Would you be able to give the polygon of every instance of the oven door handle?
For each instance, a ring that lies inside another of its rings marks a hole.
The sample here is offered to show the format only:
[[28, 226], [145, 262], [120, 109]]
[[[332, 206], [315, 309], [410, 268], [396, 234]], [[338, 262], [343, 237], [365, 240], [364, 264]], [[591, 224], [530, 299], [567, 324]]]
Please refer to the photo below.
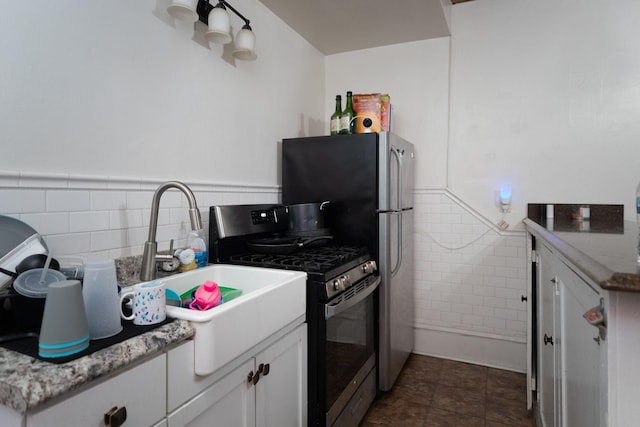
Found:
[[361, 302], [374, 292], [381, 282], [381, 278], [382, 277], [378, 276], [375, 281], [362, 291], [358, 293], [354, 296], [335, 305], [325, 304], [325, 320], [327, 320], [334, 316], [339, 314]]

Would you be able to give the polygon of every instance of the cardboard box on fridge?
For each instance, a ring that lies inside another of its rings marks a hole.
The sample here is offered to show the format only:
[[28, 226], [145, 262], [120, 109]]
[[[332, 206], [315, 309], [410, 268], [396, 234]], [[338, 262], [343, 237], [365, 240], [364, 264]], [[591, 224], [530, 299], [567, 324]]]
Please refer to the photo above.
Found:
[[362, 133], [377, 132], [390, 130], [389, 128], [390, 98], [388, 94], [383, 95], [379, 93], [372, 94], [353, 94], [353, 105], [356, 115], [356, 133]]

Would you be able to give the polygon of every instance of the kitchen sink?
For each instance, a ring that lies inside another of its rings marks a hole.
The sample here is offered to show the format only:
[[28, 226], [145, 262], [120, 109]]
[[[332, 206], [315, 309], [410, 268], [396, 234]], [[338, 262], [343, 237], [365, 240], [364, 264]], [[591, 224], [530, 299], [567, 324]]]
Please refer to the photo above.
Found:
[[237, 289], [243, 291], [241, 296], [206, 311], [198, 311], [167, 305], [167, 316], [190, 321], [195, 330], [194, 342], [195, 352], [194, 362], [196, 375], [210, 374], [300, 317], [305, 315], [306, 295], [306, 273], [302, 272], [254, 267], [215, 264], [202, 268], [160, 279], [170, 288], [180, 295], [208, 280], [216, 282], [219, 286]]

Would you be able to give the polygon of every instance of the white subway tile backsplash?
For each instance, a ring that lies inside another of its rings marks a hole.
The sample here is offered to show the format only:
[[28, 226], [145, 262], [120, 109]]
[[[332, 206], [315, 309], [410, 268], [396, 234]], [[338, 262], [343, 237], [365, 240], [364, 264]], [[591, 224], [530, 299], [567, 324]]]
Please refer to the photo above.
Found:
[[108, 228], [113, 229], [128, 229], [135, 228], [143, 226], [143, 221], [142, 210], [130, 210], [122, 209], [120, 210], [112, 210], [108, 211], [109, 217], [109, 224]]
[[481, 286], [477, 285], [473, 287], [473, 291], [474, 295], [485, 296], [494, 296], [495, 294], [495, 288], [490, 286]]
[[473, 331], [473, 326], [478, 327], [483, 325], [483, 318], [484, 317], [471, 314], [466, 314], [462, 316], [462, 322], [464, 325], [471, 326]]
[[[45, 235], [44, 237], [50, 250], [55, 256], [64, 255], [84, 255], [91, 252], [91, 233], [74, 233], [71, 234]], [[40, 234], [44, 234], [41, 231]]]
[[[527, 310], [520, 297], [526, 293], [526, 240], [523, 232], [503, 232], [446, 190], [416, 191], [414, 208], [415, 252], [415, 322], [431, 327], [505, 336], [509, 339], [523, 339], [526, 335]], [[53, 252], [58, 255], [83, 255], [94, 258], [110, 258], [142, 254], [143, 243], [147, 240], [152, 196], [161, 181], [132, 178], [69, 177], [65, 175], [28, 174], [21, 179], [3, 174], [0, 178], [0, 213], [13, 214], [29, 224], [42, 234]], [[279, 203], [279, 189], [218, 186], [199, 183], [192, 186], [207, 230], [209, 206], [219, 204], [258, 203]], [[186, 197], [176, 190], [168, 190], [161, 199], [156, 239], [161, 250], [168, 249], [170, 240], [174, 239], [176, 248], [184, 245], [190, 228]]]
[[437, 298], [437, 308], [443, 308], [442, 302], [450, 302], [454, 313], [462, 314], [462, 318], [446, 313], [437, 315], [441, 311], [422, 303], [415, 319], [422, 325], [465, 331], [502, 335], [511, 339], [523, 339], [526, 335], [526, 305], [520, 301], [520, 296], [526, 292], [526, 240], [522, 232], [503, 232], [446, 190], [416, 191], [415, 215], [416, 245], [416, 290], [429, 289], [438, 290], [434, 294], [421, 293], [421, 298]]
[[188, 210], [188, 207], [175, 207], [169, 209], [169, 223], [186, 223], [190, 226], [190, 218]]
[[[149, 232], [148, 227], [137, 227], [133, 228], [126, 228], [126, 239], [129, 246], [136, 246], [143, 247], [144, 243], [147, 241]], [[141, 250], [138, 254], [142, 254]]]
[[476, 315], [484, 317], [494, 317], [495, 315], [495, 309], [491, 307], [487, 307], [479, 305], [474, 305], [473, 308], [473, 314]]
[[498, 308], [505, 308], [506, 306], [506, 300], [503, 298], [488, 296], [483, 296], [483, 301], [482, 303], [484, 306]]
[[83, 212], [69, 212], [69, 221], [70, 225], [69, 230], [71, 233], [78, 232], [89, 232], [97, 230], [102, 230], [109, 229], [110, 224], [108, 211], [87, 211]]
[[476, 295], [472, 293], [471, 292], [473, 292], [473, 287], [471, 287], [471, 291], [462, 295], [462, 301], [463, 303], [471, 305], [475, 307], [485, 307], [483, 304], [484, 300], [482, 296], [483, 295]]
[[462, 315], [461, 313], [453, 312], [443, 312], [441, 318], [442, 321], [447, 322], [454, 324], [458, 324], [462, 323]]
[[45, 213], [33, 213], [20, 215], [20, 219], [28, 224], [38, 232], [43, 235], [50, 235], [61, 234], [70, 232], [69, 217], [69, 213], [61, 212], [48, 213], [44, 212]]
[[[126, 205], [128, 209], [151, 209], [154, 191], [129, 191], [124, 194], [126, 194]], [[165, 208], [170, 207], [169, 201], [164, 198], [168, 195], [163, 195], [161, 201], [161, 208]]]
[[48, 212], [62, 212], [85, 211], [90, 209], [90, 191], [74, 190], [64, 190], [62, 191], [47, 191], [46, 196], [46, 208]]
[[0, 212], [6, 214], [13, 214], [34, 213], [45, 212], [46, 208], [46, 192], [43, 190], [34, 190], [4, 189], [0, 189]]
[[[148, 229], [152, 198], [155, 190], [163, 181], [123, 177], [73, 176], [63, 174], [0, 172], [0, 213], [13, 216], [26, 222], [42, 235], [50, 248], [57, 255], [82, 255], [88, 257], [109, 258], [142, 254], [143, 243], [148, 239]], [[162, 196], [158, 221], [159, 227], [156, 239], [161, 249], [169, 249], [169, 240], [174, 239], [177, 246], [186, 244], [186, 235], [190, 227], [186, 197], [179, 191], [171, 189]], [[280, 189], [263, 187], [254, 189], [248, 186], [223, 186], [198, 183], [191, 185], [187, 183], [194, 191], [202, 216], [204, 226], [208, 231], [208, 216], [209, 206], [233, 199], [228, 193], [235, 192], [237, 199], [248, 202], [278, 203]]]
[[507, 320], [506, 323], [506, 329], [510, 331], [513, 331], [513, 333], [518, 333], [521, 331], [526, 330], [527, 325], [526, 321], [521, 321]]
[[122, 210], [133, 209], [127, 205], [126, 191], [103, 191], [99, 190], [91, 192], [91, 210], [99, 211], [106, 210]]
[[496, 308], [495, 311], [495, 317], [498, 318], [508, 320], [518, 320], [518, 312], [515, 310], [506, 309], [502, 309]]
[[91, 252], [106, 251], [128, 246], [125, 230], [107, 230], [104, 231], [91, 232]]
[[495, 317], [483, 317], [483, 326], [493, 329], [500, 329], [505, 330], [506, 328], [506, 320], [497, 318]]

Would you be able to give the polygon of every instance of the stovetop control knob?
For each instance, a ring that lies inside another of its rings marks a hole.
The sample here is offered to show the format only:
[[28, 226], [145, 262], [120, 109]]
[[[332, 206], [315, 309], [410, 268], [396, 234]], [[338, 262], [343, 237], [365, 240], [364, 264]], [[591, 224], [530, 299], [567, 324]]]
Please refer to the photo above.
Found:
[[340, 279], [342, 283], [342, 288], [343, 290], [351, 286], [351, 282], [350, 277], [349, 275], [342, 275]]
[[371, 274], [376, 272], [377, 270], [377, 266], [375, 262], [376, 261], [368, 261], [362, 265], [362, 272], [366, 274]]
[[334, 279], [332, 284], [335, 291], [339, 291], [344, 289], [341, 284], [340, 279], [336, 278], [337, 279]]

